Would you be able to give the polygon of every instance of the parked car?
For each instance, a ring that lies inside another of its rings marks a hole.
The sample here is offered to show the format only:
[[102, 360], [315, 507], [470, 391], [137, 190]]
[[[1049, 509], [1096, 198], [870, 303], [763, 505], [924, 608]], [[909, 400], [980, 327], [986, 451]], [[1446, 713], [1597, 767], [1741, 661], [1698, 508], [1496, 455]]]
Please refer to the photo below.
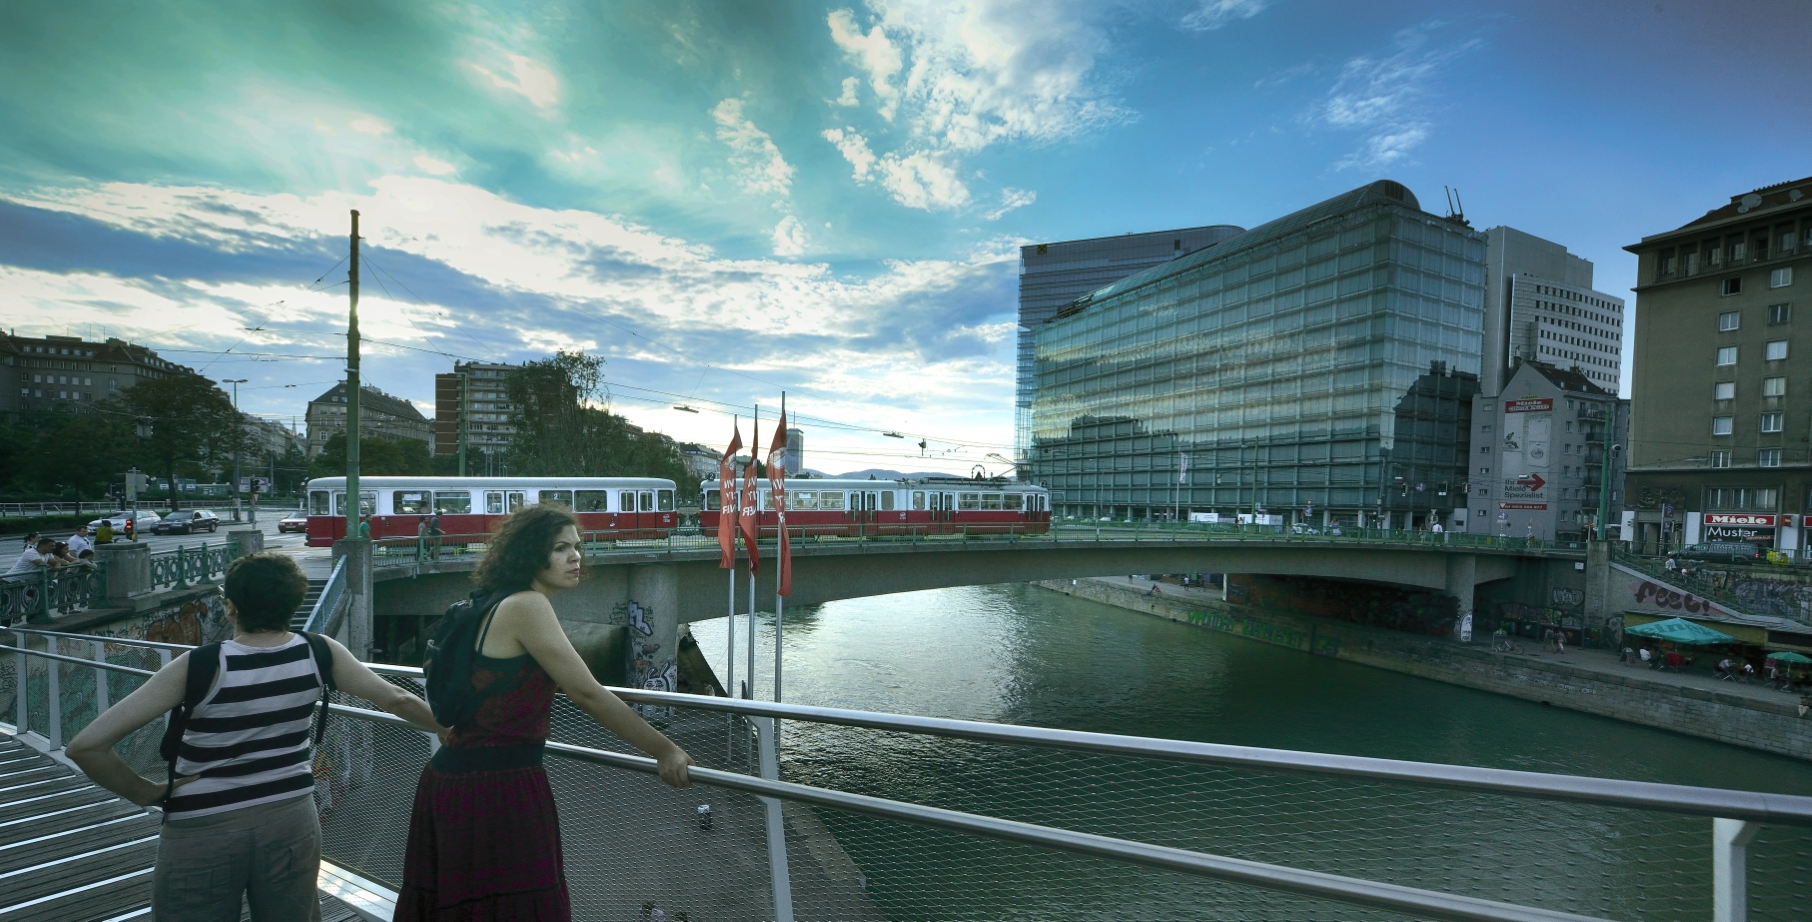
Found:
[[1711, 542], [1684, 546], [1678, 553], [1680, 559], [1748, 564], [1765, 562], [1766, 553], [1759, 545], [1747, 542]]
[[278, 521], [278, 529], [279, 533], [290, 532], [305, 532], [307, 523], [307, 513], [301, 510], [294, 510]]
[[[207, 510], [186, 510], [170, 513], [150, 528], [153, 534], [188, 534], [203, 531], [213, 533], [219, 528], [220, 520], [216, 514]], [[139, 526], [142, 530], [145, 523], [141, 522]]]
[[148, 528], [155, 526], [161, 519], [157, 512], [147, 510], [124, 510], [109, 513], [88, 523], [91, 529], [97, 529], [103, 520], [109, 521], [117, 536], [123, 532], [127, 520], [132, 519], [136, 520], [135, 531], [142, 533]]
[[1319, 535], [1322, 533], [1320, 529], [1314, 526], [1302, 523], [1294, 523], [1291, 527], [1291, 533], [1298, 535]]

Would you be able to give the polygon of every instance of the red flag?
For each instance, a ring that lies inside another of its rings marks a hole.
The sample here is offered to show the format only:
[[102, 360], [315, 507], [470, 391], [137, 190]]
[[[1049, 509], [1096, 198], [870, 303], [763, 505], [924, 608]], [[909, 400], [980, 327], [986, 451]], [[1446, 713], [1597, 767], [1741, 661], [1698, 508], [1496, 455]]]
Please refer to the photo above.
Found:
[[[752, 446], [750, 462], [745, 471], [740, 510], [740, 526], [745, 548], [748, 554], [751, 575], [758, 572], [760, 560], [757, 544], [759, 533], [759, 492], [757, 476], [756, 450]], [[758, 444], [758, 429], [751, 434], [751, 446]]]
[[791, 559], [786, 519], [785, 472], [787, 464], [787, 425], [784, 409], [775, 430], [767, 459], [767, 467], [778, 528], [778, 596], [790, 596]]
[[719, 483], [720, 514], [718, 528], [718, 539], [721, 551], [720, 568], [735, 569], [735, 537], [737, 525], [738, 494], [732, 464], [735, 454], [742, 446], [739, 424], [734, 431], [733, 439], [720, 460]]

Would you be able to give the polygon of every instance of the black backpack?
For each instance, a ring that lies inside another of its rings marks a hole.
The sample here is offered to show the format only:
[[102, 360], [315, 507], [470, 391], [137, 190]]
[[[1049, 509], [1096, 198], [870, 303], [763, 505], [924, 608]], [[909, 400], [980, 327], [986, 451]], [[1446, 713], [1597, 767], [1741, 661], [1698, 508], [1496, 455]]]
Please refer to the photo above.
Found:
[[472, 681], [479, 626], [498, 605], [517, 590], [511, 589], [492, 592], [480, 589], [473, 591], [469, 597], [453, 604], [435, 624], [427, 641], [422, 666], [428, 703], [437, 722], [449, 728], [469, 723], [475, 719], [482, 701]]
[[[196, 709], [208, 695], [219, 672], [221, 643], [217, 642], [195, 648], [190, 652], [183, 700], [171, 711], [159, 750], [168, 767], [165, 800], [171, 795], [176, 775], [176, 764], [186, 726]], [[315, 718], [314, 742], [317, 747], [322, 740], [328, 716], [328, 705], [336, 688], [333, 676], [333, 652], [322, 635], [298, 631], [308, 645], [316, 667], [322, 678], [321, 706]]]

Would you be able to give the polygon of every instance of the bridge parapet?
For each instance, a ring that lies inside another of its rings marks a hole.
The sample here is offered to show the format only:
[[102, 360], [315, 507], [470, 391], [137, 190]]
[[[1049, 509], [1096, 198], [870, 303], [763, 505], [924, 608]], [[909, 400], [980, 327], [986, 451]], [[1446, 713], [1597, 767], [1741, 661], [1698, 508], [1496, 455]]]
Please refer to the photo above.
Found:
[[[653, 764], [595, 726], [562, 697], [557, 701], [549, 768], [566, 832], [566, 861], [577, 917], [628, 918], [647, 902], [697, 919], [1074, 918], [1078, 917], [1201, 918], [1367, 917], [1375, 910], [1421, 918], [1558, 922], [1591, 918], [1793, 918], [1812, 828], [1812, 798], [1073, 731], [618, 689], [685, 744], [700, 764], [692, 791], [667, 790], [652, 779]], [[435, 741], [390, 716], [342, 702], [316, 765], [327, 858], [368, 887], [398, 879], [413, 784]], [[47, 650], [48, 635], [18, 631], [1, 653], [35, 665], [16, 673], [12, 732], [46, 743], [43, 720], [69, 731], [63, 698], [82, 675], [116, 674], [135, 685], [145, 670]], [[419, 689], [419, 669], [377, 666], [392, 682]], [[71, 653], [112, 638], [62, 638]]]

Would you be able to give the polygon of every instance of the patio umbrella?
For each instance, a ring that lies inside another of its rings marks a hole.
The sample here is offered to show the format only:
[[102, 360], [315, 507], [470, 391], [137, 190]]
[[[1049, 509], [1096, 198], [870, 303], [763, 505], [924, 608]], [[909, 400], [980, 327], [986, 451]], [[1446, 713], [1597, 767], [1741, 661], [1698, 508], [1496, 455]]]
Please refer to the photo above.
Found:
[[1702, 645], [1735, 642], [1735, 637], [1681, 618], [1672, 619], [1626, 628], [1626, 633], [1679, 643]]
[[1798, 653], [1783, 651], [1769, 652], [1765, 658], [1779, 662], [1799, 664], [1812, 664], [1812, 659]]

